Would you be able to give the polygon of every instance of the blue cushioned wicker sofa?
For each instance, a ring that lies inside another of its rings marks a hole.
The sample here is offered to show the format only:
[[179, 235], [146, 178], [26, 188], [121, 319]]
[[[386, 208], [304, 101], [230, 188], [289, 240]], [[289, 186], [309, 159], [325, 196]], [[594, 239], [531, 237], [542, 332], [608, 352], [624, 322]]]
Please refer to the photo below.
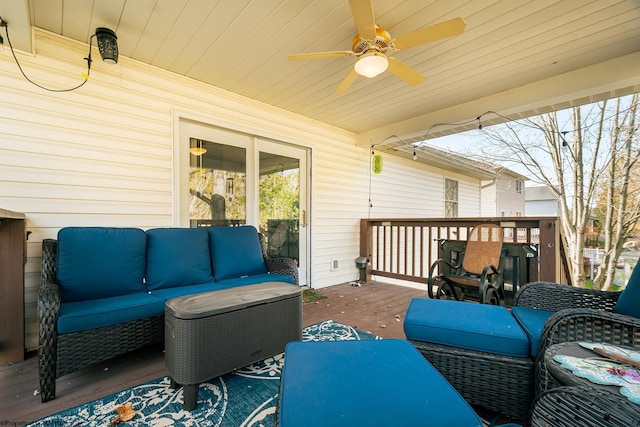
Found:
[[71, 227], [60, 229], [56, 239], [44, 239], [42, 252], [42, 283], [38, 297], [39, 342], [38, 357], [41, 398], [44, 402], [55, 398], [55, 379], [89, 365], [164, 340], [164, 303], [170, 299], [186, 295], [272, 281], [297, 284], [297, 268], [291, 259], [269, 259], [261, 236], [253, 226], [201, 228], [159, 228], [144, 230], [135, 228]]

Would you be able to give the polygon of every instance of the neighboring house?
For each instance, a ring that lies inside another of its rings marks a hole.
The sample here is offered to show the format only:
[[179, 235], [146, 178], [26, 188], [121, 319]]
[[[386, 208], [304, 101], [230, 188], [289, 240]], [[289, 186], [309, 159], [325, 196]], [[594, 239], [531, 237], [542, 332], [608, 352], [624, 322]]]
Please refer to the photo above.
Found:
[[528, 178], [520, 174], [503, 167], [494, 167], [494, 172], [499, 176], [491, 180], [483, 181], [481, 189], [481, 216], [490, 217], [500, 217], [523, 216], [525, 211], [525, 199], [526, 195], [525, 182]]
[[[428, 142], [416, 148], [417, 160], [426, 159], [425, 162], [440, 165], [446, 171], [463, 170], [465, 175], [472, 176], [481, 180], [481, 193], [479, 203], [480, 216], [485, 217], [516, 216], [524, 216], [525, 206], [525, 182], [528, 178], [510, 169], [473, 158], [462, 156], [461, 154], [429, 146]], [[456, 194], [456, 184], [448, 181], [445, 187], [445, 197], [449, 194]], [[452, 207], [445, 212], [446, 217], [467, 216], [456, 212]]]
[[560, 216], [560, 210], [559, 201], [550, 189], [546, 186], [534, 186], [526, 188], [525, 209], [525, 216]]
[[[356, 145], [358, 135], [121, 56], [116, 68], [95, 61], [90, 80], [80, 90], [64, 93], [47, 92], [25, 81], [9, 53], [0, 56], [0, 89], [3, 95], [0, 116], [0, 208], [25, 213], [29, 234], [25, 272], [26, 349], [33, 350], [37, 346], [36, 295], [41, 282], [40, 263], [42, 239], [55, 238], [59, 229], [66, 226], [163, 227], [189, 227], [189, 171], [194, 155], [189, 152], [191, 141], [215, 142], [228, 151], [239, 149], [245, 162], [246, 205], [245, 222], [258, 226], [258, 161], [265, 152], [298, 159], [306, 182], [300, 196], [301, 210], [301, 282], [316, 288], [348, 282], [358, 274], [354, 261], [359, 253], [359, 224], [361, 218], [409, 218], [444, 217], [447, 211], [466, 217], [480, 216], [480, 182], [492, 177], [476, 167], [424, 156], [418, 161], [385, 153], [382, 174], [371, 173], [371, 150]], [[37, 56], [21, 55], [21, 64], [40, 81], [60, 87], [72, 87], [81, 78], [77, 59], [86, 55], [86, 45], [34, 28]], [[338, 259], [339, 269], [331, 262]], [[445, 198], [445, 186], [451, 190]]]

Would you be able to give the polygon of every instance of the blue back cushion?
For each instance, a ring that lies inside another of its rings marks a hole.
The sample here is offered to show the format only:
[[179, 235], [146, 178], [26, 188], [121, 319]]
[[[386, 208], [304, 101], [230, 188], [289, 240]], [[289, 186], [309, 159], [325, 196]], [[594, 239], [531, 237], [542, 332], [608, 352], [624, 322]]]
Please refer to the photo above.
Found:
[[84, 227], [70, 227], [61, 229], [58, 233], [57, 252], [56, 260], [57, 266], [57, 281], [60, 286], [60, 293], [63, 301], [79, 301], [128, 294], [144, 290], [143, 281], [145, 268], [146, 236], [143, 230], [134, 228]]
[[627, 283], [626, 287], [619, 297], [613, 312], [615, 313], [627, 315], [640, 318], [640, 259], [636, 265]]
[[158, 228], [147, 230], [147, 250], [146, 283], [149, 290], [180, 286], [199, 284], [213, 281], [209, 243], [209, 236], [206, 229], [188, 228]]
[[254, 226], [242, 226], [238, 227], [213, 227], [209, 229], [212, 263], [215, 280], [218, 281], [226, 279], [246, 276], [268, 272], [263, 256], [257, 231]]

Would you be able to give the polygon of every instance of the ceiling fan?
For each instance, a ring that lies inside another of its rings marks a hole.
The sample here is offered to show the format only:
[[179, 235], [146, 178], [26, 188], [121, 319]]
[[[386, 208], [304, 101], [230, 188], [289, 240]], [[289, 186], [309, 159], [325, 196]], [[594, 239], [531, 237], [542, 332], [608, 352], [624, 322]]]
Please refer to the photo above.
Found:
[[387, 70], [410, 85], [414, 86], [418, 85], [425, 79], [423, 75], [401, 61], [386, 54], [461, 34], [465, 31], [466, 23], [462, 18], [455, 18], [402, 35], [392, 39], [389, 33], [384, 29], [376, 25], [371, 0], [349, 0], [351, 9], [356, 25], [358, 33], [353, 40], [352, 50], [293, 54], [288, 56], [288, 60], [297, 60], [353, 56], [357, 58], [354, 66], [336, 89], [334, 93], [338, 94], [346, 92], [355, 81], [359, 75], [372, 78]]

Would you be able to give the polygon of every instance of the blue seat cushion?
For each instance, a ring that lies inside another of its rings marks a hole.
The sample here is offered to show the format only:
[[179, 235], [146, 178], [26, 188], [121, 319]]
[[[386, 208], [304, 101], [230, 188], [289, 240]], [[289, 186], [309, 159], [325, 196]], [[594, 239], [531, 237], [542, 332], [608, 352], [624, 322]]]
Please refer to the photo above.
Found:
[[59, 230], [57, 238], [57, 253], [56, 258], [57, 276], [56, 280], [60, 287], [60, 294], [63, 301], [80, 301], [134, 293], [144, 291], [143, 279], [145, 270], [146, 236], [143, 230], [134, 228], [84, 227], [69, 227]]
[[216, 281], [232, 278], [237, 278], [256, 274], [265, 273], [268, 271], [265, 263], [257, 231], [254, 226], [240, 226], [238, 227], [213, 227], [209, 229], [213, 273]]
[[151, 290], [179, 286], [199, 284], [213, 281], [208, 233], [206, 229], [192, 228], [154, 228], [146, 231], [147, 238], [146, 279], [147, 288]]
[[60, 307], [58, 322], [58, 333], [62, 334], [93, 329], [139, 319], [163, 314], [165, 301], [143, 292], [131, 294], [92, 300], [62, 303]]
[[199, 284], [158, 289], [150, 291], [151, 295], [164, 300], [167, 301], [174, 298], [201, 293], [224, 289], [226, 289], [217, 282], [211, 281], [211, 282]]
[[225, 288], [255, 284], [266, 282], [284, 282], [292, 284], [295, 284], [294, 278], [290, 275], [286, 275], [271, 273], [262, 273], [249, 276], [236, 278], [227, 279], [216, 282]]
[[391, 426], [398, 427], [437, 426], [483, 426], [482, 421], [468, 404], [437, 370], [433, 368], [415, 348], [405, 340], [386, 339], [380, 340], [307, 342], [293, 342], [286, 345], [279, 398], [279, 427], [294, 427]]
[[523, 357], [529, 356], [529, 342], [527, 337], [520, 327], [518, 323], [505, 307], [448, 300], [435, 300], [423, 298], [414, 298], [410, 303], [404, 321], [404, 331], [407, 338], [411, 340], [429, 342], [444, 345], [510, 356]]
[[530, 345], [530, 355], [536, 357], [543, 327], [548, 318], [555, 312], [551, 311], [541, 310], [531, 308], [514, 306], [512, 309], [512, 314], [528, 337]]
[[265, 273], [241, 278], [228, 279], [217, 282], [212, 282], [194, 285], [184, 286], [180, 286], [169, 288], [159, 289], [151, 291], [151, 294], [158, 298], [161, 298], [167, 301], [170, 299], [182, 296], [237, 287], [267, 282], [279, 281], [294, 284], [293, 277], [286, 275]]
[[613, 310], [614, 313], [632, 316], [633, 317], [640, 318], [640, 259], [636, 265], [627, 283], [625, 288], [619, 297]]

